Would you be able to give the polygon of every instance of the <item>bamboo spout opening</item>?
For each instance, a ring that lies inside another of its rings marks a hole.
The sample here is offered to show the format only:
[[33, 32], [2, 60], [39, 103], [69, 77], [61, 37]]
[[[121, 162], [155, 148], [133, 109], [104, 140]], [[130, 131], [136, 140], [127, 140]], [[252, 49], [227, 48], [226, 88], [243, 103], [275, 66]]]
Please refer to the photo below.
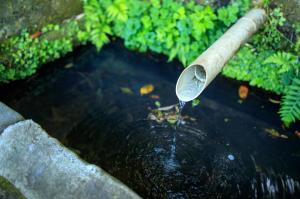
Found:
[[207, 79], [206, 76], [206, 72], [203, 66], [196, 64], [190, 66], [183, 71], [180, 76], [177, 82], [176, 89], [176, 94], [180, 101], [184, 101], [185, 102], [190, 101], [196, 98], [200, 95], [203, 90], [204, 90]]

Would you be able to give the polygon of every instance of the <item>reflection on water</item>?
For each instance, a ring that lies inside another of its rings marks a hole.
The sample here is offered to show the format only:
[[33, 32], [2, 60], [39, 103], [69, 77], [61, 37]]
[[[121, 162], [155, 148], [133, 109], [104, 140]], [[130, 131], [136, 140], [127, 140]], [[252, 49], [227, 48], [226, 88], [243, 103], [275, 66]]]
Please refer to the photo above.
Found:
[[[188, 103], [182, 112], [180, 125], [175, 125], [164, 122], [159, 123], [147, 117], [156, 100], [147, 95], [140, 96], [138, 88], [150, 83], [155, 87], [153, 94], [160, 97], [159, 101], [164, 106], [176, 103], [175, 83], [180, 71], [177, 63], [167, 64], [164, 59], [127, 51], [120, 44], [116, 43], [104, 48], [99, 54], [92, 48], [80, 49], [72, 55], [44, 68], [39, 75], [31, 79], [0, 88], [0, 99], [28, 118], [32, 118], [39, 123], [49, 132], [87, 161], [98, 165], [125, 183], [144, 198], [299, 198], [300, 162], [300, 142], [292, 133], [281, 129], [276, 111], [278, 107], [270, 103], [258, 94], [252, 92], [243, 104], [237, 103], [238, 98], [236, 92], [239, 84], [219, 77], [201, 96], [201, 104], [194, 109]], [[273, 139], [265, 133], [264, 128], [273, 128], [289, 136], [289, 139]], [[63, 68], [70, 63], [74, 64], [72, 68]], [[130, 88], [124, 93], [121, 88]], [[233, 161], [228, 156], [233, 155]]]

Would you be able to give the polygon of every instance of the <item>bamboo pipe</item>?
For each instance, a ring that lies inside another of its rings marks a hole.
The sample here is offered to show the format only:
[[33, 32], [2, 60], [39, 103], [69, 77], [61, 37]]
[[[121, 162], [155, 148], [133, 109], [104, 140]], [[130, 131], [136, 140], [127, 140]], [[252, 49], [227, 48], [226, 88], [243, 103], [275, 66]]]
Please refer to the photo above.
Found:
[[183, 71], [179, 77], [177, 81], [176, 88], [176, 94], [179, 100], [185, 102], [190, 101], [198, 97], [202, 92], [221, 71], [224, 66], [227, 62], [238, 50], [242, 46], [264, 23], [267, 17], [265, 10], [261, 9], [251, 9], [245, 16], [241, 18], [223, 35], [215, 42]]

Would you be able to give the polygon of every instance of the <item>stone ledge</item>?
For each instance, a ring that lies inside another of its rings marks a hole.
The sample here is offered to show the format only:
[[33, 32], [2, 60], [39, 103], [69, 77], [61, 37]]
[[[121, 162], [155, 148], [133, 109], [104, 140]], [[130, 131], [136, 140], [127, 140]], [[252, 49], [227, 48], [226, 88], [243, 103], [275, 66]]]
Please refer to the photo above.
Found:
[[20, 192], [20, 191], [15, 188], [9, 181], [1, 176], [0, 177], [0, 199], [26, 199]]
[[56, 139], [52, 138], [37, 124], [30, 120], [25, 120], [12, 125], [5, 129], [0, 137], [0, 176], [3, 176], [19, 189], [26, 198], [35, 199], [53, 198], [54, 199], [71, 199], [75, 198], [94, 199], [103, 198], [107, 199], [112, 198], [140, 198], [123, 184], [96, 166], [84, 162], [78, 156], [58, 142]]
[[10, 108], [6, 106], [6, 105], [1, 102], [0, 103], [0, 135], [7, 126], [8, 128], [8, 126], [18, 122], [24, 120], [24, 119], [21, 115]]

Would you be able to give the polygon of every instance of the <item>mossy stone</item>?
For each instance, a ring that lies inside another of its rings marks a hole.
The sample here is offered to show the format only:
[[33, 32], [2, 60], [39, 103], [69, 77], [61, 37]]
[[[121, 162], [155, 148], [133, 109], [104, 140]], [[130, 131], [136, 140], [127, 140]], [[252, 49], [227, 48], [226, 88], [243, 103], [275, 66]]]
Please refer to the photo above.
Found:
[[4, 177], [0, 176], [0, 199], [26, 199], [18, 189], [7, 180]]

